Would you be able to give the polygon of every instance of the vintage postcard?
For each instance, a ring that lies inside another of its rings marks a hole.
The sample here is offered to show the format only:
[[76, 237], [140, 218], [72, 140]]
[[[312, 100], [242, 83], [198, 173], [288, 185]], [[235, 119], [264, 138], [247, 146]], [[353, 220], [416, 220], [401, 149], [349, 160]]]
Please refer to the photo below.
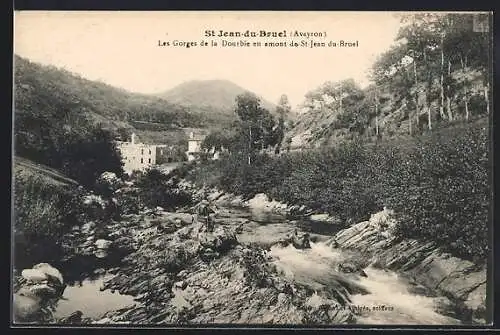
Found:
[[492, 13], [483, 12], [237, 12], [15, 11], [14, 16], [13, 196], [12, 247], [12, 325], [36, 327], [41, 325], [102, 326], [269, 326], [417, 325], [450, 326], [488, 325], [492, 323], [491, 240], [492, 185], [491, 181], [492, 49]]

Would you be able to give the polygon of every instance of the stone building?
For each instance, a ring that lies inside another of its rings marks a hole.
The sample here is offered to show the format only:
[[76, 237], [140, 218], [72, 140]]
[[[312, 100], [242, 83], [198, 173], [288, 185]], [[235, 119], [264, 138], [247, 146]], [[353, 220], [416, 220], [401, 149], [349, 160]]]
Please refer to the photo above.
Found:
[[195, 135], [192, 131], [188, 140], [188, 151], [186, 152], [188, 160], [188, 161], [192, 161], [198, 158], [199, 156], [203, 151], [201, 147], [201, 145], [204, 139], [204, 136], [200, 135]]
[[143, 171], [149, 167], [155, 165], [163, 164], [167, 162], [171, 161], [170, 155], [172, 151], [165, 145], [153, 145], [141, 143], [137, 138], [136, 134], [132, 134], [130, 142], [117, 141], [117, 146], [120, 151], [122, 158], [124, 172], [130, 174], [134, 171]]
[[[201, 145], [206, 136], [202, 135], [197, 135], [191, 131], [188, 141], [188, 150], [186, 153], [189, 162], [200, 158], [202, 154], [205, 154], [207, 158], [214, 160], [219, 159], [221, 152], [216, 150], [213, 148], [209, 150], [202, 149]], [[223, 147], [222, 152], [226, 151]]]

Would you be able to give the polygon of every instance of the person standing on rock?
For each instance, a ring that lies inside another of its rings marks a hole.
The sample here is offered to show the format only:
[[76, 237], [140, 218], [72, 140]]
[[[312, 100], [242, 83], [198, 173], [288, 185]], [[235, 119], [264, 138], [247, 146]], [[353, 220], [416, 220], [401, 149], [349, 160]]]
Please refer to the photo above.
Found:
[[[197, 215], [197, 222], [201, 216], [202, 217], [204, 221], [207, 231], [212, 232], [214, 228], [214, 225], [213, 220], [210, 216], [210, 215], [215, 213], [214, 206], [207, 200], [202, 200], [197, 207], [196, 213]], [[192, 222], [194, 223], [195, 219], [193, 215]]]
[[215, 206], [213, 203], [209, 202], [208, 202], [206, 206], [204, 206], [203, 213], [203, 215], [205, 219], [207, 230], [209, 232], [213, 232], [214, 228], [214, 219], [211, 215], [216, 213]]

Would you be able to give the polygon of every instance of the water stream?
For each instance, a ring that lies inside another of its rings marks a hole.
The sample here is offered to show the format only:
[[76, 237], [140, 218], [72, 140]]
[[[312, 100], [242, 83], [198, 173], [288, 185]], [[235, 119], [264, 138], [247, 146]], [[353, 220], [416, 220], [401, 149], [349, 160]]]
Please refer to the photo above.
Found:
[[[335, 233], [335, 228], [306, 221], [290, 221], [280, 215], [246, 210], [239, 208], [227, 208], [222, 211], [218, 223], [227, 225], [244, 222], [243, 232], [237, 236], [241, 243], [255, 243], [270, 246], [270, 254], [275, 258], [275, 263], [285, 276], [318, 291], [325, 289], [332, 285], [338, 285], [338, 279], [348, 280], [365, 289], [369, 294], [355, 294], [351, 296], [351, 306], [364, 308], [357, 316], [357, 322], [363, 324], [432, 324], [436, 325], [459, 324], [459, 321], [440, 314], [436, 311], [440, 297], [431, 297], [412, 293], [411, 284], [393, 272], [376, 269], [369, 267], [364, 270], [368, 277], [350, 276], [336, 271], [338, 263], [345, 259], [345, 252], [330, 247], [322, 242]], [[101, 292], [100, 288], [105, 277], [90, 271], [81, 271], [82, 265], [73, 265], [71, 272], [79, 270], [80, 280], [72, 281], [63, 294], [67, 300], [60, 300], [56, 313], [56, 317], [62, 317], [80, 309], [85, 316], [97, 318], [107, 311], [118, 309], [133, 304], [133, 297], [125, 296], [107, 291]], [[299, 250], [292, 246], [282, 247], [272, 245], [295, 229], [309, 232], [313, 238], [311, 249]], [[81, 279], [85, 274], [94, 273], [92, 278]], [[69, 269], [63, 269], [67, 274]]]
[[351, 280], [356, 284], [367, 290], [369, 294], [352, 294], [350, 306], [357, 312], [357, 323], [364, 324], [435, 325], [448, 325], [461, 324], [458, 320], [437, 313], [436, 308], [440, 301], [440, 297], [430, 297], [411, 293], [411, 285], [405, 279], [390, 271], [375, 269], [370, 266], [364, 270], [368, 277], [346, 275], [336, 271], [336, 265], [344, 259], [343, 251], [334, 250], [322, 242], [317, 243], [311, 243], [311, 249], [305, 250], [298, 250], [291, 246], [285, 247], [271, 247], [271, 254], [277, 259], [276, 263], [284, 272], [286, 276], [317, 290], [336, 284], [339, 277]]
[[133, 296], [122, 295], [116, 292], [112, 293], [108, 290], [100, 292], [100, 289], [104, 281], [110, 277], [108, 274], [95, 279], [85, 279], [80, 283], [76, 283], [65, 288], [64, 295], [65, 300], [59, 300], [54, 316], [59, 319], [68, 316], [77, 310], [81, 311], [85, 317], [96, 319], [100, 318], [106, 311], [115, 310], [134, 304]]
[[458, 325], [460, 321], [451, 317], [437, 313], [438, 307], [446, 298], [438, 296], [429, 296], [432, 292], [426, 291], [419, 294], [415, 293], [414, 285], [404, 278], [391, 271], [376, 269], [370, 266], [364, 269], [367, 277], [348, 275], [336, 271], [337, 265], [347, 258], [347, 252], [328, 246], [324, 241], [338, 230], [326, 223], [320, 223], [303, 220], [289, 221], [278, 215], [262, 212], [258, 213], [254, 210], [250, 218], [258, 218], [238, 237], [240, 241], [258, 243], [258, 240], [268, 245], [284, 237], [296, 228], [300, 231], [310, 233], [318, 242], [311, 242], [311, 249], [299, 250], [290, 245], [286, 247], [275, 245], [271, 247], [270, 253], [276, 260], [276, 265], [283, 271], [284, 275], [300, 283], [308, 286], [316, 290], [320, 290], [338, 284], [339, 279], [352, 281], [366, 290], [369, 294], [355, 294], [351, 296], [351, 306], [357, 313], [357, 323], [361, 324], [434, 325]]

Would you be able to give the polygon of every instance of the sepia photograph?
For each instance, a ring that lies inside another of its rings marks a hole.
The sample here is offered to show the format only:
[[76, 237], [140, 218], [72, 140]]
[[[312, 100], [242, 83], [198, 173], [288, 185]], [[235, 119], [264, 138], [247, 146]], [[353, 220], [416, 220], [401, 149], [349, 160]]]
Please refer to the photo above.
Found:
[[492, 114], [492, 12], [295, 11], [14, 11], [13, 40], [11, 314], [11, 327], [69, 326], [78, 327], [144, 326], [261, 327], [276, 325], [298, 327], [362, 325], [381, 326], [483, 326], [492, 324]]

